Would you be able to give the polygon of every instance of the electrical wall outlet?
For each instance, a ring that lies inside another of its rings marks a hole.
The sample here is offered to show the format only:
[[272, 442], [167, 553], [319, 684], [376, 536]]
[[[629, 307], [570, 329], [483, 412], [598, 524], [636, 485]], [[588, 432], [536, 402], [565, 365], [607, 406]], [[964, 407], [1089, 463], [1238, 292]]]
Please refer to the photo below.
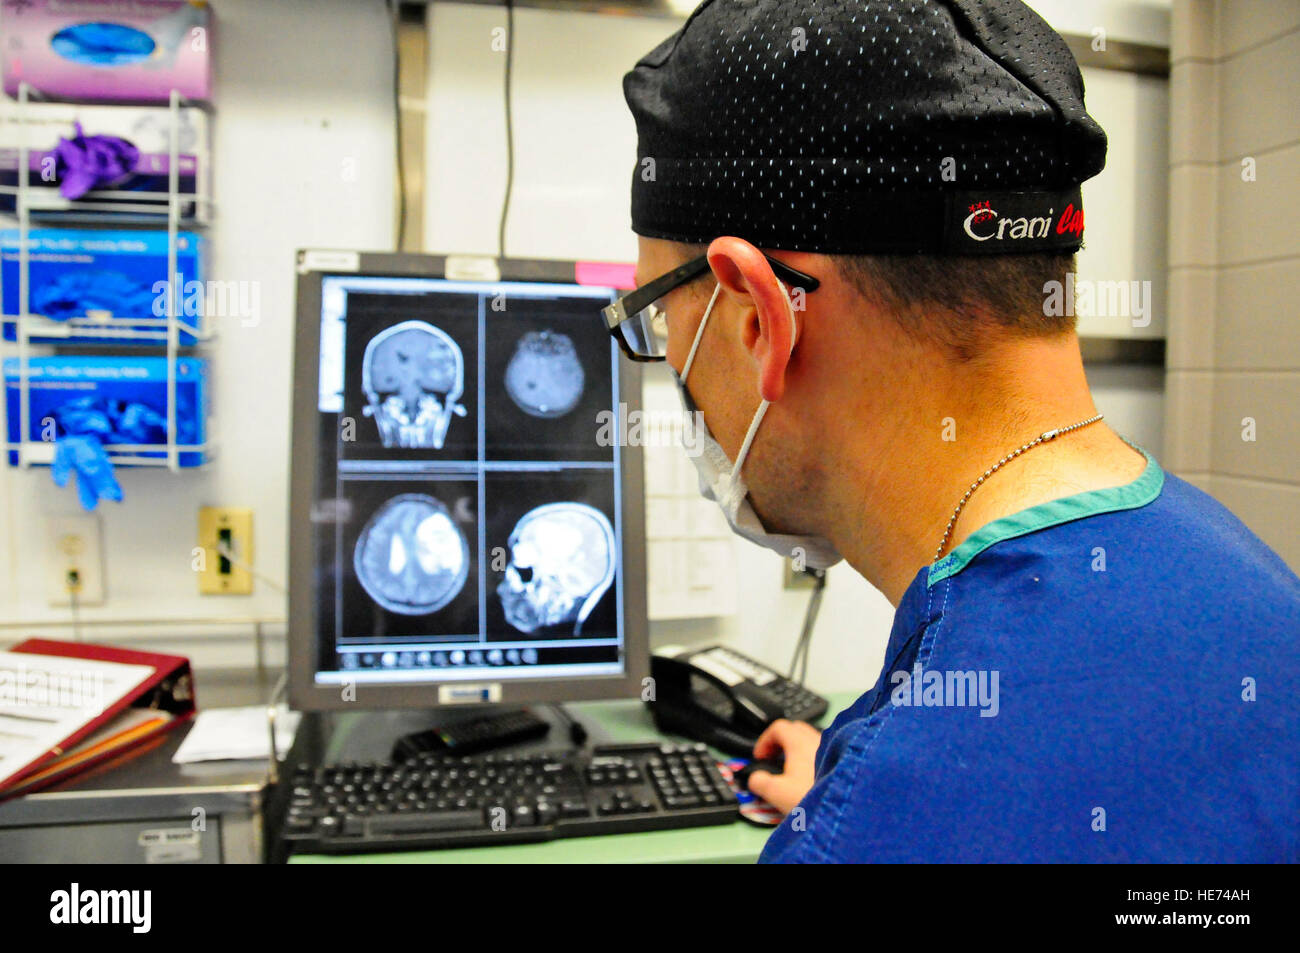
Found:
[[196, 561], [200, 594], [220, 594], [247, 595], [253, 592], [253, 577], [247, 568], [253, 565], [252, 509], [203, 507], [199, 509], [198, 531], [199, 557]]
[[101, 605], [105, 598], [100, 520], [97, 514], [53, 515], [49, 520], [46, 558], [48, 602], [53, 606], [67, 606], [78, 605]]

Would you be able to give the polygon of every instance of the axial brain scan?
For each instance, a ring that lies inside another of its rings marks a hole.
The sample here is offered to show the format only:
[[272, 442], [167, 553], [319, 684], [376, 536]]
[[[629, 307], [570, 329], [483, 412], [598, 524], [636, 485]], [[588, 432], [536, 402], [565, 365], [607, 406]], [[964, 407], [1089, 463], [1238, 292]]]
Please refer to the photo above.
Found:
[[526, 333], [519, 341], [506, 370], [506, 390], [516, 405], [527, 414], [540, 418], [554, 418], [562, 416], [574, 408], [582, 396], [584, 385], [584, 373], [571, 338], [561, 333], [544, 330]]
[[508, 623], [521, 632], [530, 633], [541, 627], [572, 623], [574, 636], [580, 634], [583, 623], [612, 582], [615, 573], [616, 547], [612, 527], [603, 513], [590, 506], [570, 501], [539, 506], [522, 516], [509, 536], [510, 560], [497, 591]]
[[439, 499], [423, 494], [403, 494], [388, 501], [375, 512], [362, 530], [354, 550], [354, 567], [359, 581], [374, 601], [388, 610], [406, 615], [420, 615], [433, 612], [448, 604], [463, 588], [469, 571], [469, 549], [466, 539], [445, 505]]
[[412, 320], [397, 324], [375, 335], [365, 349], [362, 368], [362, 384], [368, 404], [363, 413], [375, 418], [384, 447], [442, 449], [452, 414], [463, 417], [468, 412], [459, 402], [464, 386], [464, 363], [461, 349], [452, 338], [439, 328], [425, 322]]

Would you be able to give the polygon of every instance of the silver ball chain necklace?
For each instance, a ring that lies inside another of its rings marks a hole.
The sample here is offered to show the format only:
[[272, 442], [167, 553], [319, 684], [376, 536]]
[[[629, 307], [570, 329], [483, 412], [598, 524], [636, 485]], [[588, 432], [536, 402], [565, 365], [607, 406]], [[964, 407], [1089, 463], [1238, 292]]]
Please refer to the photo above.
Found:
[[974, 481], [963, 496], [953, 512], [932, 561], [938, 561], [949, 538], [956, 521], [971, 496], [984, 481], [1004, 465], [1037, 445], [1053, 440], [1058, 437], [1102, 420], [1104, 415], [1099, 413], [1094, 416], [1066, 427], [1045, 431], [1036, 438], [1005, 456]]

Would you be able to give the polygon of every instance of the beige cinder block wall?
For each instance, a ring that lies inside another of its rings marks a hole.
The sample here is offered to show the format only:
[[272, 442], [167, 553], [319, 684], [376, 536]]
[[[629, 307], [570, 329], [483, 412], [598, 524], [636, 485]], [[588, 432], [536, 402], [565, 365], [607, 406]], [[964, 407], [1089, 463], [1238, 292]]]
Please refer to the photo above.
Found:
[[1300, 0], [1174, 0], [1172, 23], [1170, 101], [1169, 311], [1164, 466], [1218, 498], [1300, 572]]

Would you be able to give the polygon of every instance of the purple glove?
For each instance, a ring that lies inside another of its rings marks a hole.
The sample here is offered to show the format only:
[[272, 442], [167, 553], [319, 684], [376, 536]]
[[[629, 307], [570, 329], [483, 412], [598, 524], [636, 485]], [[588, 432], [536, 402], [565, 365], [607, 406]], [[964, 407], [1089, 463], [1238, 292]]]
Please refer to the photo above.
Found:
[[76, 135], [70, 139], [61, 137], [54, 150], [60, 193], [65, 198], [73, 200], [81, 198], [92, 189], [114, 182], [135, 170], [139, 160], [139, 150], [127, 140], [112, 136], [100, 135], [85, 136], [79, 121], [74, 124]]

